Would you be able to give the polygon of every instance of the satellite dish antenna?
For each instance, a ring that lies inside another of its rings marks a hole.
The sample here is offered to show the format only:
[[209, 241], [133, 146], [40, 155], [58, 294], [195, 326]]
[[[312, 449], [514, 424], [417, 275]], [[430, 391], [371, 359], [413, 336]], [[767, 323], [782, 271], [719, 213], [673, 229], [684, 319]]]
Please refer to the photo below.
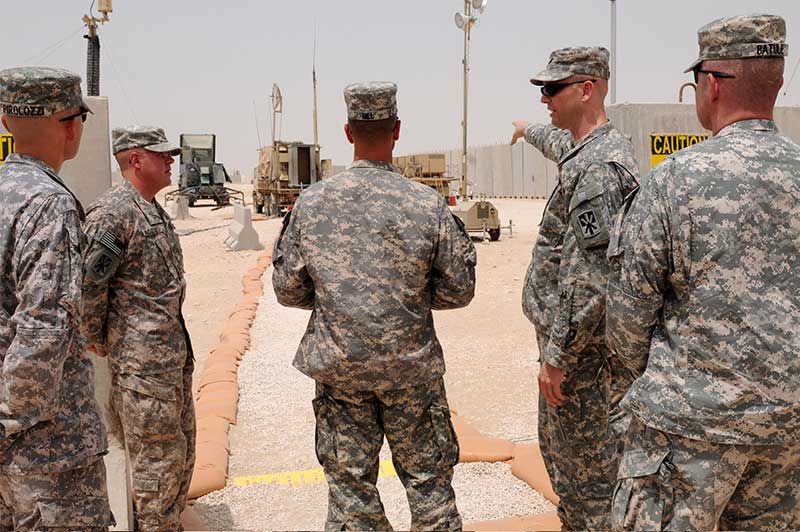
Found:
[[455, 22], [456, 26], [460, 29], [464, 29], [464, 28], [468, 22], [469, 18], [459, 12], [458, 11], [455, 15]]
[[480, 13], [483, 13], [487, 5], [488, 1], [489, 0], [472, 0], [472, 7], [475, 9], [480, 11]]
[[282, 113], [282, 94], [280, 89], [277, 83], [274, 83], [272, 90], [272, 108], [275, 113]]

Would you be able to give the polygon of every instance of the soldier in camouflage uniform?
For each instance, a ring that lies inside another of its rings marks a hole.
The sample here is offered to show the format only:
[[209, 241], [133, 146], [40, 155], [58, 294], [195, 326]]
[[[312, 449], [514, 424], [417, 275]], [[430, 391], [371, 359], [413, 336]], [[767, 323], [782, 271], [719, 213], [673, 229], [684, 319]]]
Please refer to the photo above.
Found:
[[400, 132], [394, 83], [375, 82], [350, 85], [344, 91], [348, 112], [347, 137], [355, 146], [354, 164], [347, 171], [307, 189], [298, 199], [274, 248], [273, 286], [280, 304], [313, 310], [293, 365], [318, 383], [313, 405], [316, 417], [316, 451], [330, 485], [326, 530], [391, 530], [376, 488], [380, 450], [385, 435], [392, 451], [393, 463], [407, 493], [412, 515], [412, 530], [461, 530], [461, 522], [450, 481], [460, 452], [450, 418], [442, 375], [445, 371], [443, 352], [435, 334], [432, 311], [467, 306], [474, 294], [476, 252], [462, 224], [451, 213], [443, 197], [430, 188], [407, 179], [392, 164], [392, 150]]
[[170, 184], [172, 159], [181, 149], [168, 142], [163, 130], [155, 127], [132, 126], [112, 130], [113, 151], [125, 179], [122, 185], [105, 193], [89, 209], [84, 227], [89, 243], [84, 282], [84, 330], [91, 349], [108, 356], [112, 374], [111, 405], [121, 422], [130, 463], [135, 520], [138, 530], [145, 532], [181, 530], [180, 515], [187, 505], [187, 495], [195, 460], [195, 420], [192, 394], [193, 352], [181, 310], [186, 290], [181, 247], [172, 223], [155, 198], [157, 192]]
[[559, 166], [559, 181], [548, 201], [524, 284], [522, 304], [526, 316], [535, 326], [540, 355], [538, 432], [542, 454], [554, 488], [560, 499], [558, 511], [565, 530], [608, 529], [611, 499], [626, 421], [616, 406], [633, 377], [611, 366], [604, 338], [605, 291], [609, 269], [606, 254], [612, 220], [626, 196], [637, 186], [635, 161], [631, 143], [608, 121], [604, 106], [609, 68], [606, 48], [582, 47], [556, 50], [551, 55], [547, 68], [530, 81], [541, 87], [542, 101], [551, 112], [552, 125], [516, 122], [512, 144], [521, 136]]
[[0, 358], [0, 530], [106, 530], [110, 520], [103, 455], [107, 449], [106, 434], [94, 396], [94, 369], [81, 332], [81, 276], [84, 245], [80, 225], [83, 215], [81, 204], [57, 174], [64, 162], [77, 156], [88, 107], [82, 99], [79, 76], [65, 70], [27, 67], [0, 71], [0, 112], [4, 126], [14, 135], [17, 150], [0, 169]]
[[755, 530], [800, 529], [800, 269], [800, 146], [780, 134], [771, 116], [782, 82], [786, 51], [784, 19], [767, 14], [719, 19], [699, 29], [700, 56], [690, 68], [695, 74], [697, 114], [701, 124], [715, 134], [709, 140], [674, 154], [652, 171], [621, 220], [609, 247], [609, 257], [620, 266], [608, 285], [607, 337], [614, 354], [639, 376], [621, 405], [633, 415], [613, 503], [613, 523], [617, 529], [682, 530]]

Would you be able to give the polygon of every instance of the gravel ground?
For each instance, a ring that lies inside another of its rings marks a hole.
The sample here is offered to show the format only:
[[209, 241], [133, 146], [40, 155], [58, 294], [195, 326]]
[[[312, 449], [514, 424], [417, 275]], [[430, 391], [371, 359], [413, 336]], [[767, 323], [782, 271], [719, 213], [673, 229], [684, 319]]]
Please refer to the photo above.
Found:
[[[231, 456], [228, 487], [198, 500], [195, 508], [211, 529], [320, 529], [325, 521], [327, 491], [324, 482], [294, 486], [276, 484], [232, 485], [236, 477], [318, 469], [314, 448], [313, 381], [290, 366], [310, 312], [279, 306], [270, 287], [271, 270], [267, 270], [264, 278], [265, 290], [252, 331], [252, 346], [239, 369], [240, 396], [238, 425], [231, 428]], [[533, 330], [520, 310], [521, 287], [544, 201], [495, 200], [504, 224], [512, 217], [515, 226], [513, 239], [504, 234], [499, 242], [478, 242], [478, 285], [474, 302], [466, 309], [435, 313], [436, 327], [445, 352], [448, 369], [445, 380], [451, 407], [486, 435], [527, 442], [536, 438], [536, 397], [535, 376], [538, 369]], [[466, 522], [535, 514], [552, 510], [552, 506], [531, 488], [511, 475], [509, 465], [480, 463], [457, 465], [454, 482], [460, 511]], [[396, 528], [408, 529], [410, 521], [404, 490], [396, 476], [378, 480], [387, 515]], [[384, 446], [381, 459], [389, 459], [388, 447]]]
[[[243, 487], [232, 486], [202, 498], [194, 507], [211, 530], [319, 530], [323, 528], [327, 505], [327, 486], [323, 483], [300, 487], [272, 484]], [[534, 490], [511, 474], [511, 467], [503, 463], [471, 463], [456, 465], [453, 483], [459, 508], [464, 522], [484, 521], [551, 512], [555, 507]], [[403, 486], [396, 476], [379, 479], [378, 486], [388, 519], [396, 530], [409, 530], [410, 516]]]

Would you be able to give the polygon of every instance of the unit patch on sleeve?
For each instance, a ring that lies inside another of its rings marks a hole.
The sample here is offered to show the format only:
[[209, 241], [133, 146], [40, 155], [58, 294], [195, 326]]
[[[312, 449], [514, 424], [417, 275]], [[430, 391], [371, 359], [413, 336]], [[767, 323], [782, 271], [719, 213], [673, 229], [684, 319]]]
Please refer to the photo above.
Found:
[[112, 233], [108, 231], [104, 231], [99, 234], [96, 240], [86, 266], [87, 276], [92, 280], [96, 282], [102, 282], [108, 280], [116, 270], [120, 263], [125, 246], [123, 242]]
[[597, 236], [600, 232], [600, 228], [597, 216], [593, 210], [589, 210], [579, 214], [578, 217], [583, 236], [588, 239]]

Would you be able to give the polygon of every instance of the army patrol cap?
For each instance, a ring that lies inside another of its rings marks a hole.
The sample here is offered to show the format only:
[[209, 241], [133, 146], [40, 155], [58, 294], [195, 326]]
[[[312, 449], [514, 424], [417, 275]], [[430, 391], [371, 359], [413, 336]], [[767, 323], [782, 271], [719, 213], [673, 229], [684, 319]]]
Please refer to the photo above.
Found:
[[756, 14], [729, 17], [718, 19], [698, 29], [699, 56], [685, 72], [689, 72], [693, 70], [704, 61], [711, 60], [723, 60], [751, 58], [784, 57], [788, 55], [788, 46], [785, 42], [786, 36], [786, 27], [785, 20], [780, 16], [764, 14]]
[[163, 129], [161, 128], [149, 126], [129, 126], [113, 129], [112, 134], [113, 155], [123, 151], [138, 148], [142, 148], [148, 151], [159, 153], [167, 153], [173, 156], [181, 153], [181, 148], [169, 142]]
[[546, 83], [561, 81], [575, 75], [584, 75], [607, 80], [610, 74], [609, 63], [610, 52], [604, 47], [569, 47], [556, 50], [551, 53], [547, 67], [530, 80], [532, 84], [540, 86]]
[[47, 67], [17, 67], [0, 71], [0, 114], [18, 117], [48, 117], [64, 110], [77, 107], [88, 113], [92, 112], [82, 97], [80, 76], [67, 70]]
[[349, 85], [344, 89], [344, 97], [347, 107], [348, 119], [353, 120], [374, 121], [388, 119], [397, 116], [397, 105], [396, 101], [397, 85], [391, 82], [363, 82]]

